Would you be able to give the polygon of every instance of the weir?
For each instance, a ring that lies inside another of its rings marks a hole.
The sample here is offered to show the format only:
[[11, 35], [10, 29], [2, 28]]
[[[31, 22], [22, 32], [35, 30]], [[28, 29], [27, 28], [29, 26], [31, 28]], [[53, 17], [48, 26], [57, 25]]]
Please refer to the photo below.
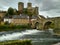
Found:
[[56, 36], [56, 38], [53, 37], [53, 33], [50, 33], [53, 31], [41, 31], [34, 29], [30, 30], [26, 30], [22, 31], [14, 31], [4, 32], [0, 32], [0, 43], [1, 41], [14, 40], [19, 40], [23, 39], [21, 40], [27, 39], [32, 40], [32, 45], [45, 45], [43, 44], [48, 45], [49, 44], [50, 45], [57, 42], [60, 42], [60, 38], [59, 40]]

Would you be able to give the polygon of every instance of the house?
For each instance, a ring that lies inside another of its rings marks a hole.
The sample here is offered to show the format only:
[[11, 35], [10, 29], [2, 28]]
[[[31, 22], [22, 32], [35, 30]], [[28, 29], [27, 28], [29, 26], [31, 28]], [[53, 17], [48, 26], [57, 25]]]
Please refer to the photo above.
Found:
[[18, 15], [16, 15], [12, 16], [12, 22], [10, 22], [16, 25], [28, 24], [29, 22], [29, 16], [22, 14]]
[[[10, 18], [6, 17], [4, 18], [4, 22], [8, 21], [6, 22], [11, 23], [12, 23], [16, 25], [18, 25], [29, 24], [29, 16], [24, 14], [19, 14], [21, 15], [14, 15]], [[32, 17], [31, 21], [36, 20], [37, 17], [36, 16], [32, 16]]]
[[4, 18], [4, 22], [12, 23], [10, 22], [12, 22], [12, 18]]

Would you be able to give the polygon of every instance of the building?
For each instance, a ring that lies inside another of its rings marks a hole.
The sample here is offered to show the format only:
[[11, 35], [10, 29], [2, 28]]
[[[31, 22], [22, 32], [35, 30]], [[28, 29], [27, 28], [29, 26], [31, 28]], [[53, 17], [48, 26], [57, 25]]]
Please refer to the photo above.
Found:
[[[4, 18], [4, 22], [13, 23], [11, 24], [18, 25], [24, 25], [29, 24], [29, 16], [27, 15], [21, 14], [19, 15], [13, 15], [12, 18], [6, 17]], [[36, 19], [38, 18], [36, 16], [32, 16], [32, 20], [31, 21], [35, 20]]]
[[[6, 11], [0, 11], [0, 16], [3, 19], [3, 22], [6, 22], [7, 21], [8, 23], [13, 23], [13, 24], [28, 24], [29, 23], [29, 17], [27, 16], [28, 14], [24, 14], [24, 10], [34, 14], [33, 15], [38, 15], [38, 7], [32, 7], [32, 3], [29, 2], [27, 3], [27, 7], [26, 8], [24, 8], [24, 3], [23, 2], [20, 2], [18, 3], [18, 11], [17, 11], [18, 14], [15, 15], [11, 17], [11, 16], [5, 16], [6, 15]], [[32, 20], [31, 21], [32, 21], [36, 19], [36, 16], [34, 17], [34, 16], [32, 16]], [[14, 10], [16, 12], [16, 10]], [[26, 9], [26, 10], [25, 9]]]
[[[24, 14], [24, 10], [26, 9], [27, 12], [33, 13], [33, 15], [38, 15], [39, 14], [38, 9], [38, 7], [32, 7], [32, 3], [28, 2], [30, 3], [27, 3], [27, 7], [25, 8], [24, 7], [24, 3], [23, 2], [19, 2], [18, 5], [18, 10], [16, 15]], [[4, 17], [6, 13], [6, 11], [0, 11], [0, 17]]]
[[[56, 28], [60, 28], [60, 20], [57, 19], [60, 19], [60, 17], [52, 18], [45, 18], [44, 16], [40, 15], [39, 16], [38, 7], [32, 7], [32, 3], [28, 2], [30, 3], [27, 3], [27, 7], [25, 9], [24, 7], [24, 3], [23, 2], [19, 2], [18, 5], [18, 12], [19, 14], [18, 15], [14, 15], [11, 17], [8, 16], [4, 18], [4, 22], [9, 21], [7, 22], [12, 23], [16, 25], [27, 24], [29, 23], [29, 18], [28, 14], [24, 14], [24, 11], [26, 11], [33, 14], [32, 15], [31, 21], [33, 26], [31, 27], [36, 27], [38, 30], [38, 28], [42, 29], [45, 28], [43, 29], [47, 28], [51, 28], [48, 26], [52, 23], [54, 23], [55, 27]], [[4, 17], [4, 16], [6, 12], [2, 11], [4, 12], [0, 12], [0, 16], [3, 17]], [[51, 23], [50, 24], [50, 22], [51, 22]]]
[[38, 15], [39, 14], [38, 9], [38, 7], [32, 7], [32, 3], [28, 2], [27, 5], [27, 6], [28, 7], [24, 8], [24, 3], [23, 2], [19, 2], [18, 5], [18, 12], [19, 14], [23, 14], [24, 13], [24, 9], [26, 9], [28, 13], [29, 12], [35, 14], [33, 15]]

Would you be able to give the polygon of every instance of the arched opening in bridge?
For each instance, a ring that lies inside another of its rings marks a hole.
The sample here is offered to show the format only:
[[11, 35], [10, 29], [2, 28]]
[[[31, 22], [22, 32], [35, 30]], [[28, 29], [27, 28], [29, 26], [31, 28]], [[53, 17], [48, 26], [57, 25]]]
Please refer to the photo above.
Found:
[[39, 22], [36, 22], [35, 25], [35, 29], [39, 29]]
[[51, 21], [47, 21], [44, 25], [43, 29], [49, 29], [52, 22]]

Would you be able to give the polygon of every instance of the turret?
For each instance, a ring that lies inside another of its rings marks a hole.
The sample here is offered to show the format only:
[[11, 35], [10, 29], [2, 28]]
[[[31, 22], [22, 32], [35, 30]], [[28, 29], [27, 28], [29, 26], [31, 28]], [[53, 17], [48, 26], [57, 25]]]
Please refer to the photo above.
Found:
[[23, 14], [24, 4], [23, 2], [19, 2], [18, 5], [18, 11], [21, 15], [22, 12]]
[[28, 2], [30, 3], [27, 3], [27, 9], [28, 13], [32, 13], [32, 3]]
[[29, 2], [27, 5], [27, 8], [32, 7], [32, 3]]
[[38, 15], [39, 14], [38, 9], [38, 7], [35, 7], [35, 15]]

